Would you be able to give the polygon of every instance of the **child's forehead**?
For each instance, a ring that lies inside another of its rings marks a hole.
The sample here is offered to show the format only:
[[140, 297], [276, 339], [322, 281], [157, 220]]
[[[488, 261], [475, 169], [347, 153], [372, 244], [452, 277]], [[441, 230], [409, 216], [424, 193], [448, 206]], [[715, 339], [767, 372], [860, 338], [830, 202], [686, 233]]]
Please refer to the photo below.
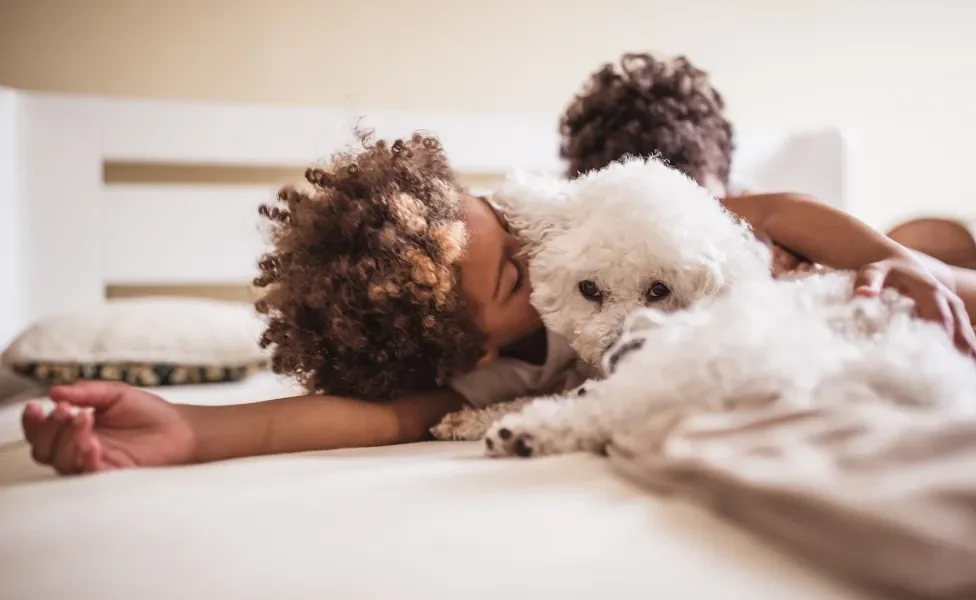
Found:
[[494, 220], [504, 227], [506, 221], [503, 208], [499, 203], [495, 201], [493, 194], [479, 193], [478, 194], [468, 193], [469, 198], [480, 205], [486, 207]]
[[487, 205], [491, 210], [497, 213], [501, 213], [501, 206], [495, 201], [493, 192], [486, 193], [482, 192], [477, 193], [469, 191], [467, 195], [472, 198]]

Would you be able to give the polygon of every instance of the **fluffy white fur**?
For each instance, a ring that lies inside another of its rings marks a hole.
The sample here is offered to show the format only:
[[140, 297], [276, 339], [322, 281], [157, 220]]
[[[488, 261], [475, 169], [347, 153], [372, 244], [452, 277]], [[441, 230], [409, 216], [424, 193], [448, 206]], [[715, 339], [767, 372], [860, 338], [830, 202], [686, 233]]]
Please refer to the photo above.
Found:
[[[687, 307], [700, 298], [710, 296], [739, 279], [766, 276], [770, 259], [765, 246], [757, 242], [748, 227], [735, 221], [706, 190], [658, 160], [629, 159], [571, 181], [552, 176], [515, 175], [494, 198], [527, 250], [533, 291], [531, 299], [548, 329], [567, 339], [584, 362], [597, 367], [603, 355], [618, 338], [625, 318], [636, 309], [650, 304], [667, 312]], [[601, 303], [586, 299], [578, 289], [581, 281], [592, 281], [604, 295]], [[655, 282], [665, 283], [671, 293], [658, 301], [646, 297]]]
[[[727, 410], [775, 402], [805, 405], [863, 402], [880, 403], [908, 411], [924, 411], [934, 406], [971, 413], [976, 405], [976, 364], [958, 352], [941, 330], [912, 316], [912, 302], [890, 290], [876, 299], [853, 298], [850, 273], [822, 273], [789, 281], [775, 280], [769, 275], [769, 253], [750, 231], [693, 181], [658, 161], [631, 159], [571, 182], [548, 177], [514, 178], [497, 198], [528, 247], [534, 304], [548, 327], [565, 336], [588, 364], [601, 367], [605, 376], [561, 395], [531, 400], [525, 399], [479, 411], [471, 408], [449, 416], [433, 431], [440, 438], [480, 439], [483, 435], [489, 455], [535, 456], [576, 451], [602, 452], [617, 436], [648, 438], [688, 411]], [[603, 291], [602, 303], [584, 298], [578, 286], [580, 280], [595, 281]], [[672, 291], [664, 299], [648, 298], [645, 292], [653, 282], [662, 282]]]

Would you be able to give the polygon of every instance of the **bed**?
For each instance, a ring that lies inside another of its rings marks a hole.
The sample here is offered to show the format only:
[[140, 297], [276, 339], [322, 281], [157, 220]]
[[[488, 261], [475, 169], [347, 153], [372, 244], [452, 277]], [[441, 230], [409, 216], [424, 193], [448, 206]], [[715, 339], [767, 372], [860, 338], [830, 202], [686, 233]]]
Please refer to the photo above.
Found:
[[[523, 598], [839, 599], [864, 597], [700, 509], [650, 495], [612, 474], [600, 458], [579, 455], [532, 461], [484, 460], [478, 444], [434, 443], [247, 459], [217, 464], [60, 478], [32, 464], [19, 430], [19, 414], [29, 390], [0, 402], [0, 598], [32, 599], [181, 598]], [[282, 182], [350, 140], [350, 130], [360, 116], [381, 136], [407, 134], [420, 126], [439, 134], [464, 181], [488, 190], [512, 167], [558, 171], [554, 125], [550, 119], [508, 115], [422, 114], [391, 111], [187, 104], [0, 91], [0, 206], [10, 218], [0, 223], [0, 277], [17, 284], [0, 287], [0, 345], [36, 319], [113, 298], [165, 294], [247, 299], [255, 259], [262, 247], [255, 209]], [[740, 137], [733, 178], [746, 188], [803, 190], [842, 208], [852, 205], [852, 158], [843, 130], [825, 128], [798, 132], [749, 132]], [[199, 404], [248, 402], [295, 393], [290, 383], [264, 371], [236, 383], [168, 387], [157, 391], [172, 401]]]

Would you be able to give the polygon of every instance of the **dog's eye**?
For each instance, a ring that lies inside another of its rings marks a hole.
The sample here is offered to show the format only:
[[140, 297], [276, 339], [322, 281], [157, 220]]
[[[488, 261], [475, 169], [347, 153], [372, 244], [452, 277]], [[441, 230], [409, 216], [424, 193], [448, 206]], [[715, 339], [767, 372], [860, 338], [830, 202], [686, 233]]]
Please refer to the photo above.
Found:
[[591, 280], [584, 280], [579, 282], [578, 288], [582, 296], [587, 299], [593, 301], [598, 301], [602, 299], [603, 294], [599, 287]]
[[668, 285], [659, 281], [655, 281], [648, 289], [645, 295], [647, 302], [651, 303], [659, 301], [669, 296], [671, 291]]

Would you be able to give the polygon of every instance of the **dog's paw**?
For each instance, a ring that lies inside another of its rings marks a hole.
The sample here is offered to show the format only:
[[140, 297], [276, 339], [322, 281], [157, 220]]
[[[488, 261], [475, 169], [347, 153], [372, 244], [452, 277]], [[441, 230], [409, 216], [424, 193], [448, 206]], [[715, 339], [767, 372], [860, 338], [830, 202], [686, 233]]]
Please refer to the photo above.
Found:
[[528, 431], [514, 419], [504, 419], [489, 430], [484, 437], [486, 452], [489, 456], [502, 457], [516, 457], [527, 458], [542, 455], [542, 449], [533, 434]]
[[485, 450], [488, 456], [499, 457], [516, 457], [525, 458], [547, 456], [580, 450], [580, 443], [573, 429], [560, 422], [557, 411], [560, 405], [556, 400], [542, 400], [534, 403], [525, 411], [504, 416], [492, 425], [484, 437]]
[[446, 414], [439, 423], [429, 430], [436, 440], [449, 441], [465, 440], [465, 436], [469, 436], [471, 433], [468, 426], [472, 416], [468, 410], [462, 410]]
[[429, 430], [436, 440], [447, 441], [478, 441], [482, 439], [489, 427], [497, 418], [493, 413], [482, 409], [474, 409], [470, 407], [466, 407], [458, 411], [447, 414], [439, 423]]
[[588, 384], [575, 389], [573, 396], [555, 396], [536, 399], [527, 405], [519, 412], [505, 415], [492, 424], [484, 436], [485, 451], [488, 456], [499, 457], [514, 456], [523, 458], [556, 455], [583, 451], [588, 452], [600, 452], [605, 447], [608, 434], [600, 419], [596, 419], [581, 407], [589, 407], [598, 395], [592, 385]]
[[459, 428], [464, 424], [464, 416], [461, 411], [456, 411], [448, 414], [443, 417], [441, 421], [434, 426], [430, 428], [430, 432], [436, 440], [447, 441], [459, 439], [457, 437]]

